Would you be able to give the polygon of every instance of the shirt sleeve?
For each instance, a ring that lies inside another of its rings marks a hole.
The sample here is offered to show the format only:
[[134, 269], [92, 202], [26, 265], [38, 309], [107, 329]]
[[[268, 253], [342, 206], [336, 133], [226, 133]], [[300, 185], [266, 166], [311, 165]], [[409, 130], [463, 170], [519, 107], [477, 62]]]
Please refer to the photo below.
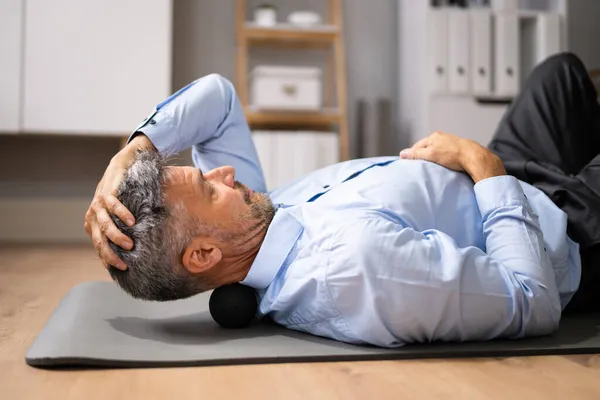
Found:
[[475, 193], [481, 212], [486, 251], [476, 247], [459, 248], [451, 237], [437, 230], [418, 231], [405, 227], [382, 215], [365, 217], [340, 231], [339, 255], [346, 254], [327, 272], [327, 284], [333, 300], [344, 319], [354, 341], [389, 347], [399, 346], [410, 342], [487, 340], [499, 337], [515, 338], [548, 334], [558, 328], [561, 312], [559, 296], [549, 258], [544, 249], [544, 243], [537, 217], [531, 209], [517, 180], [512, 177], [505, 176], [487, 179], [476, 184]]
[[229, 164], [236, 169], [236, 179], [256, 191], [265, 192], [266, 188], [263, 174], [247, 123], [241, 105], [231, 82], [217, 74], [211, 74], [189, 84], [156, 106], [155, 111], [132, 133], [141, 132], [150, 139], [159, 152], [166, 154], [174, 154], [192, 147], [192, 155], [195, 165], [204, 171]]

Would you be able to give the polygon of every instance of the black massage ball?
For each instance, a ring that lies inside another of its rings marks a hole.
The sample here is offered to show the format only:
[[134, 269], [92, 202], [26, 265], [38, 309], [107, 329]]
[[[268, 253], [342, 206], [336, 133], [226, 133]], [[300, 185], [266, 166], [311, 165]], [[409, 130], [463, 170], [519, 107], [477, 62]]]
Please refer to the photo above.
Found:
[[216, 288], [211, 294], [209, 302], [209, 309], [212, 317], [217, 324], [224, 328], [233, 329], [245, 328], [250, 325], [256, 314], [257, 308], [257, 300], [255, 292], [252, 288], [238, 283], [234, 283]]

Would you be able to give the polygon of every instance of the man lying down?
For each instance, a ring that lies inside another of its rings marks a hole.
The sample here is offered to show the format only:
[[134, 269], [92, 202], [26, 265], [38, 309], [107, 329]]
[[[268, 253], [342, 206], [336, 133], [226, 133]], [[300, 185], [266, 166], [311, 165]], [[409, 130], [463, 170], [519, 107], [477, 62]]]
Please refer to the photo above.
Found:
[[[571, 54], [561, 54], [539, 65], [499, 126], [489, 150], [473, 142], [445, 133], [435, 133], [394, 157], [359, 159], [332, 165], [266, 194], [264, 179], [246, 120], [231, 82], [214, 74], [191, 83], [157, 106], [132, 135], [128, 145], [112, 158], [86, 216], [86, 229], [111, 276], [127, 292], [137, 298], [162, 301], [180, 299], [236, 281], [256, 289], [259, 297], [258, 317], [268, 317], [285, 327], [346, 342], [391, 347], [413, 342], [487, 340], [500, 337], [513, 338], [549, 334], [558, 328], [562, 311], [599, 309], [600, 227], [600, 113], [596, 93], [581, 61]], [[165, 156], [192, 147], [195, 167], [166, 166]]]

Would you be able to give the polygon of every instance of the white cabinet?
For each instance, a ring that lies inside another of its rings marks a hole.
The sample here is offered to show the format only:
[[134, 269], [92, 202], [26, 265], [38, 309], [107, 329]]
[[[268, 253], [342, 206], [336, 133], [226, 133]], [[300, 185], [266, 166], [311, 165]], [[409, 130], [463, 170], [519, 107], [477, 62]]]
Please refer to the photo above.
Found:
[[123, 135], [134, 129], [156, 104], [169, 95], [171, 78], [172, 0], [98, 0], [92, 1], [70, 0], [27, 0], [25, 7], [24, 85], [23, 96], [23, 130], [27, 132], [51, 132], [81, 134], [110, 134]]
[[[450, 3], [412, 0], [397, 0], [398, 36], [397, 123], [403, 142], [413, 143], [437, 130], [449, 131], [460, 136], [475, 140], [484, 145], [488, 144], [507, 108], [507, 104], [519, 91], [535, 65], [547, 57], [561, 51], [573, 51], [590, 70], [600, 65], [600, 53], [597, 39], [600, 35], [600, 0], [538, 0], [534, 1], [496, 0], [489, 2], [493, 7], [471, 7], [465, 10], [449, 7], [431, 7], [432, 3]], [[447, 70], [452, 46], [459, 49], [458, 44], [449, 42], [452, 38], [450, 31], [462, 29], [455, 22], [449, 23], [447, 16], [452, 12], [469, 12], [470, 72], [469, 95], [457, 95], [451, 90]], [[482, 3], [473, 1], [468, 4]]]
[[19, 128], [21, 93], [21, 51], [22, 53], [23, 0], [0, 0], [0, 132], [4, 133], [8, 132], [13, 133], [17, 132]]

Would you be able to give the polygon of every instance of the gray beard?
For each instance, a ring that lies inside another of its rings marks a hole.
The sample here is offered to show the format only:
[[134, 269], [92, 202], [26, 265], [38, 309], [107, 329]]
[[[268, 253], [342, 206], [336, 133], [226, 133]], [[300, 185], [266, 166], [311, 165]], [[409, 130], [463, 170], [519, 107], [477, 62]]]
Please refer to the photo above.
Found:
[[266, 231], [270, 225], [275, 214], [275, 208], [271, 200], [266, 194], [260, 193], [255, 193], [250, 204], [250, 210], [237, 217], [236, 221], [226, 226], [218, 227], [219, 235], [222, 241], [238, 243], [242, 246], [262, 231]]

